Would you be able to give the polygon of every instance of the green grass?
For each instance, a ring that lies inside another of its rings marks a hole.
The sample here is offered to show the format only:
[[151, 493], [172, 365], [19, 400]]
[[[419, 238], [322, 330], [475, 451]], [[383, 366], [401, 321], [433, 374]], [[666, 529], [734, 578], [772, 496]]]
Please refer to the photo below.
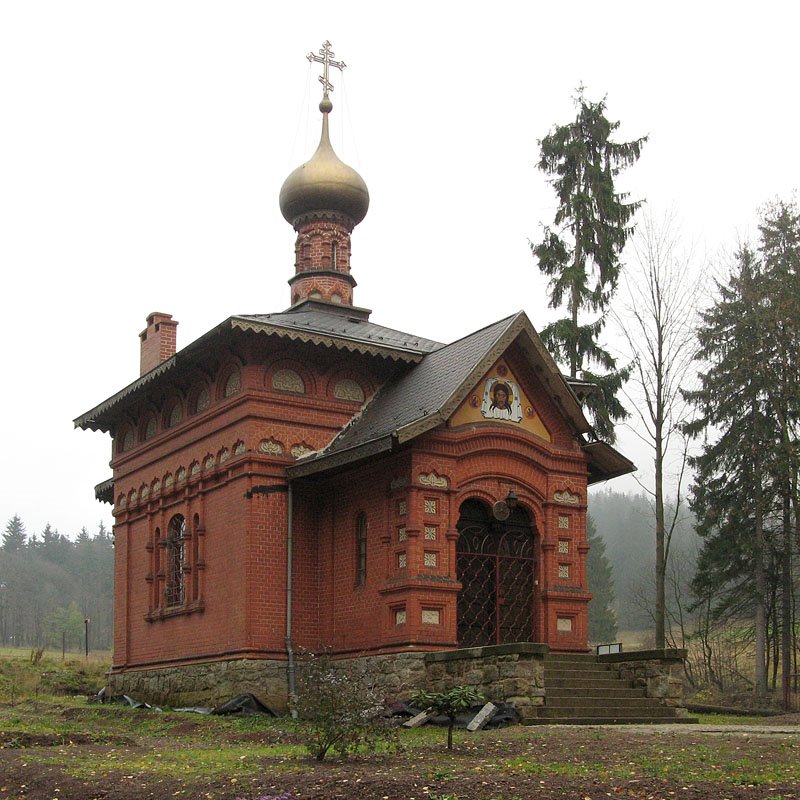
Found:
[[267, 746], [251, 745], [229, 746], [219, 748], [210, 746], [204, 748], [174, 749], [163, 752], [133, 753], [124, 748], [111, 748], [99, 759], [97, 753], [58, 753], [52, 756], [36, 756], [29, 759], [32, 763], [64, 765], [65, 755], [68, 760], [65, 771], [74, 777], [88, 778], [118, 773], [125, 775], [136, 774], [147, 774], [178, 779], [184, 779], [201, 775], [208, 778], [223, 777], [244, 777], [256, 774], [263, 769], [262, 759], [273, 759], [279, 762], [271, 764], [271, 769], [281, 768], [284, 772], [302, 768], [301, 757], [305, 755], [305, 748], [298, 745], [277, 745]]
[[[287, 718], [223, 717], [88, 704], [84, 696], [52, 695], [53, 675], [67, 685], [103, 675], [108, 663], [73, 661], [62, 664], [59, 658], [46, 657], [33, 666], [28, 655], [19, 651], [0, 658], [0, 678], [17, 683], [13, 698], [0, 692], [0, 746], [23, 753], [26, 761], [104, 786], [135, 778], [141, 785], [171, 779], [189, 787], [203, 781], [254, 783], [272, 775], [298, 781], [297, 775], [316, 768], [302, 745], [298, 724]], [[535, 777], [537, 781], [590, 781], [617, 787], [637, 778], [655, 778], [673, 785], [710, 783], [776, 787], [772, 800], [779, 800], [782, 785], [800, 785], [800, 737], [752, 736], [734, 731], [744, 725], [763, 725], [764, 718], [702, 714], [704, 724], [731, 726], [731, 732], [718, 735], [692, 733], [693, 726], [681, 726], [681, 731], [648, 732], [625, 726], [615, 730], [520, 727], [474, 733], [455, 731], [453, 754], [446, 751], [446, 729], [431, 726], [398, 732], [401, 752], [360, 758], [368, 772], [372, 763], [399, 774], [412, 774], [420, 786], [430, 784], [430, 796], [445, 800], [458, 799], [459, 779], [488, 780], [499, 770], [508, 776]], [[45, 744], [26, 740], [25, 736], [53, 737]]]
[[105, 685], [105, 674], [111, 665], [106, 653], [91, 655], [88, 659], [69, 653], [65, 659], [61, 659], [61, 653], [46, 652], [36, 664], [31, 660], [31, 650], [19, 648], [1, 648], [0, 653], [0, 702], [11, 703], [43, 695], [84, 695], [90, 692], [96, 692]]

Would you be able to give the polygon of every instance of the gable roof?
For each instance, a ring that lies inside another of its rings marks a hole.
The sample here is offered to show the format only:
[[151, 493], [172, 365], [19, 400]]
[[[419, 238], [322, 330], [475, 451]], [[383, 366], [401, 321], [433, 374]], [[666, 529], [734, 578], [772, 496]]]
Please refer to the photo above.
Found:
[[287, 468], [290, 477], [301, 477], [323, 471], [391, 449], [445, 422], [496, 360], [516, 341], [520, 344], [552, 398], [577, 435], [591, 433], [592, 429], [582, 412], [578, 399], [561, 373], [524, 312], [519, 312], [448, 345], [443, 346], [425, 355], [421, 362], [405, 373], [388, 382], [342, 432], [325, 448]]

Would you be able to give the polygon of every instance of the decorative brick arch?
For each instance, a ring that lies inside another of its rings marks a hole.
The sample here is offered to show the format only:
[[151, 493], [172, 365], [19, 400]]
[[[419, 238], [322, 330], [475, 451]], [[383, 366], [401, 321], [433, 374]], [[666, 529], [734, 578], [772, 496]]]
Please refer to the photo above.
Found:
[[215, 393], [218, 401], [221, 401], [241, 392], [243, 388], [243, 373], [244, 365], [239, 358], [227, 360], [218, 372], [215, 384]]
[[297, 374], [303, 382], [304, 392], [294, 392], [288, 389], [287, 393], [297, 396], [308, 396], [316, 394], [317, 388], [316, 383], [312, 375], [305, 366], [298, 362], [293, 360], [289, 360], [285, 359], [278, 359], [267, 365], [264, 374], [264, 387], [269, 391], [280, 392], [284, 391], [274, 387], [273, 382], [275, 375], [283, 370], [288, 370]]
[[165, 401], [162, 407], [161, 420], [161, 426], [162, 430], [173, 428], [182, 422], [187, 417], [185, 398], [177, 394], [170, 394]]

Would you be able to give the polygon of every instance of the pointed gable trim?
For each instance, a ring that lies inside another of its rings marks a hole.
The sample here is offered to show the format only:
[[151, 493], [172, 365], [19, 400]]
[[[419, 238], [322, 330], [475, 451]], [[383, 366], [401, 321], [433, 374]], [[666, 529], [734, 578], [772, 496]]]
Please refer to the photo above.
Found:
[[589, 433], [591, 427], [583, 414], [577, 399], [524, 312], [518, 313], [427, 354], [421, 362], [398, 380], [383, 387], [357, 417], [323, 450], [287, 469], [292, 477], [314, 474], [344, 464], [409, 441], [444, 423], [467, 397], [481, 378], [515, 341], [519, 343], [549, 394], [576, 434]]

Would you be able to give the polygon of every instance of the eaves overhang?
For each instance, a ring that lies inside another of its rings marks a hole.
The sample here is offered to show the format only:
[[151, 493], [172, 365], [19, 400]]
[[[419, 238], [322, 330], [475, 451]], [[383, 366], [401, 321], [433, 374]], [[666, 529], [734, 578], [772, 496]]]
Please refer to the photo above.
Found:
[[114, 504], [114, 478], [110, 478], [94, 486], [95, 499], [100, 502], [105, 502], [112, 505]]
[[255, 320], [246, 316], [232, 316], [106, 400], [73, 420], [75, 428], [109, 432], [112, 422], [111, 415], [122, 402], [135, 396], [165, 375], [176, 370], [189, 367], [197, 363], [197, 358], [211, 339], [227, 332], [236, 330], [270, 336], [288, 340], [389, 359], [399, 362], [414, 364], [422, 360], [424, 353], [410, 346], [382, 344], [372, 340], [361, 339], [357, 337], [319, 331], [307, 326], [303, 328]]
[[588, 484], [592, 484], [618, 477], [634, 472], [637, 468], [633, 462], [607, 443], [599, 440], [582, 445], [582, 450], [587, 454], [589, 461], [589, 473]]
[[386, 435], [355, 446], [328, 454], [323, 458], [319, 458], [313, 453], [285, 469], [290, 479], [294, 479], [323, 474], [343, 466], [349, 466], [383, 453], [391, 452], [398, 442], [395, 435]]
[[385, 345], [375, 341], [346, 335], [328, 333], [317, 331], [310, 327], [303, 328], [253, 320], [246, 317], [233, 317], [229, 320], [232, 328], [285, 338], [292, 341], [296, 341], [343, 350], [382, 357], [410, 363], [417, 363], [422, 360], [424, 354], [419, 349], [400, 345]]

